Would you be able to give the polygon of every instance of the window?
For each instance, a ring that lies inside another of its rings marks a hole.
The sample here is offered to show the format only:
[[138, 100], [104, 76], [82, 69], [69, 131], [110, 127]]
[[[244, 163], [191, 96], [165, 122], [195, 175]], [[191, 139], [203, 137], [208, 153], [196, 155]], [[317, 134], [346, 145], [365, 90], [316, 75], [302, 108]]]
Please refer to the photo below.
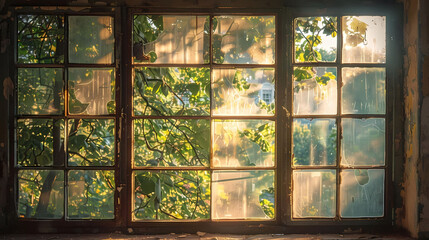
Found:
[[115, 139], [115, 71], [113, 18], [109, 16], [37, 15], [18, 15], [17, 26], [18, 49], [17, 54], [17, 85], [16, 146], [17, 150], [16, 167], [18, 184], [17, 205], [17, 213], [20, 218], [53, 219], [114, 219], [114, 211], [116, 146]]
[[254, 14], [226, 11], [222, 13], [156, 12], [131, 8], [126, 18], [111, 13], [83, 14], [72, 13], [17, 14], [16, 72], [17, 76], [15, 176], [18, 221], [55, 220], [64, 224], [77, 224], [103, 227], [104, 223], [114, 226], [159, 230], [163, 226], [210, 228], [214, 226], [244, 226], [251, 229], [254, 224], [273, 227], [281, 232], [299, 225], [317, 224], [335, 226], [387, 224], [390, 218], [388, 196], [391, 157], [388, 150], [392, 145], [390, 125], [392, 104], [389, 77], [391, 64], [388, 26], [390, 15], [360, 12], [323, 14], [307, 11], [290, 13], [276, 12]]

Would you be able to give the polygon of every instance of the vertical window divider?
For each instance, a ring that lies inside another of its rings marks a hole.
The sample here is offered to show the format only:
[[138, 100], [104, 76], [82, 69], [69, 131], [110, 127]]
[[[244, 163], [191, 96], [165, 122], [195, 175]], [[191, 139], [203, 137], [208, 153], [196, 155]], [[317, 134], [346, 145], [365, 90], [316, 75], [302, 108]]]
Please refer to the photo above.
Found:
[[336, 145], [337, 143], [336, 160], [336, 213], [335, 217], [337, 221], [341, 219], [340, 210], [340, 193], [341, 175], [340, 177], [341, 171], [340, 172], [341, 165], [341, 152], [342, 130], [342, 121], [341, 117], [342, 111], [342, 80], [342, 69], [341, 65], [342, 61], [342, 47], [343, 43], [342, 28], [342, 16], [337, 14], [337, 61], [337, 115], [336, 123], [337, 125], [337, 138]]

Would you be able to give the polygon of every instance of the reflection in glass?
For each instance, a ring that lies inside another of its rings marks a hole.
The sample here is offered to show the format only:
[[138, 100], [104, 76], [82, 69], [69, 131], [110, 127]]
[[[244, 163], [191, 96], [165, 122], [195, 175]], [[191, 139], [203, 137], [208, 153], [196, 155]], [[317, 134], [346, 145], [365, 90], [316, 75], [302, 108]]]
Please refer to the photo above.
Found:
[[337, 17], [324, 17], [303, 17], [295, 19], [295, 62], [317, 62], [322, 61], [333, 62], [336, 60], [337, 46]]
[[210, 72], [208, 68], [144, 68], [134, 68], [134, 115], [183, 116], [201, 116], [210, 114]]
[[294, 70], [294, 85], [293, 114], [298, 115], [325, 114], [337, 114], [337, 82], [336, 78], [337, 72], [336, 68], [312, 67], [296, 67]]
[[336, 170], [300, 170], [298, 171], [293, 171], [293, 217], [297, 218], [316, 217], [335, 217], [336, 209]]
[[64, 62], [64, 17], [60, 15], [17, 15], [17, 45], [18, 63], [38, 63], [42, 64], [44, 63], [51, 64]]
[[212, 179], [212, 219], [272, 219], [275, 215], [275, 203], [274, 180], [274, 171], [268, 170], [266, 171], [214, 171]]
[[69, 99], [69, 110], [70, 114], [77, 114], [98, 115], [113, 114], [115, 111], [115, 76], [114, 69], [108, 68], [69, 68], [69, 79], [68, 83]]
[[232, 120], [224, 121], [218, 120], [213, 122], [213, 165], [217, 167], [228, 167], [251, 166], [263, 166], [265, 167], [274, 166], [275, 140], [275, 126], [274, 122], [263, 120]]
[[337, 129], [335, 119], [316, 119], [312, 120], [306, 119], [295, 119], [293, 122], [293, 165], [308, 165], [312, 166], [323, 165], [335, 165], [336, 161], [336, 149]]
[[114, 192], [115, 186], [114, 171], [108, 170], [70, 170], [68, 173], [68, 219], [114, 219]]
[[275, 16], [218, 16], [213, 19], [213, 59], [214, 63], [223, 64], [275, 64]]
[[64, 211], [64, 172], [59, 170], [20, 170], [18, 173], [18, 200], [17, 204], [18, 212], [18, 216], [21, 218], [56, 219], [62, 218]]
[[212, 108], [214, 115], [274, 115], [275, 103], [275, 88], [274, 69], [258, 69], [221, 69], [213, 70], [213, 104]]
[[385, 68], [343, 68], [342, 73], [342, 79], [343, 83], [342, 92], [342, 113], [347, 114], [382, 114], [386, 113], [386, 75]]
[[69, 16], [69, 38], [69, 63], [86, 63], [109, 64], [114, 63], [114, 28], [113, 30], [114, 22], [113, 17], [105, 16]]
[[206, 171], [135, 171], [133, 179], [134, 183], [133, 212], [133, 220], [155, 219], [166, 220], [183, 220], [208, 219], [210, 215], [210, 172]]
[[344, 63], [386, 63], [386, 17], [378, 16], [343, 16], [343, 44], [342, 59]]
[[384, 183], [385, 173], [384, 169], [352, 169], [350, 170], [343, 170], [341, 173], [340, 198], [340, 202], [341, 216], [346, 218], [369, 217], [382, 217], [384, 214]]
[[134, 15], [133, 26], [133, 58], [134, 62], [159, 63], [173, 63], [200, 64], [209, 62], [209, 28], [210, 21], [208, 16], [182, 16], [160, 15]]
[[64, 113], [64, 90], [63, 73], [62, 69], [56, 68], [18, 68], [18, 82], [17, 86], [18, 94], [18, 107], [17, 105], [18, 114], [27, 115], [49, 114], [56, 115]]
[[68, 123], [68, 128], [69, 132], [68, 137], [68, 164], [71, 166], [110, 166], [114, 165], [114, 148], [115, 144], [114, 139], [114, 129], [115, 125], [113, 119], [70, 119]]
[[16, 136], [17, 140], [17, 164], [21, 166], [60, 166], [64, 165], [65, 154], [64, 141], [64, 120], [60, 119], [56, 120], [48, 119], [19, 119], [17, 122], [17, 132]]
[[342, 134], [343, 138], [342, 143], [342, 158], [341, 164], [347, 166], [366, 166], [377, 165], [381, 166], [385, 164], [385, 119], [373, 118], [375, 119], [343, 119], [342, 122], [343, 127]]
[[134, 121], [134, 166], [151, 166], [155, 167], [160, 166], [169, 166], [173, 167], [178, 166], [208, 166], [209, 162], [210, 148], [210, 121], [205, 119], [184, 119], [180, 120], [176, 119], [138, 119]]

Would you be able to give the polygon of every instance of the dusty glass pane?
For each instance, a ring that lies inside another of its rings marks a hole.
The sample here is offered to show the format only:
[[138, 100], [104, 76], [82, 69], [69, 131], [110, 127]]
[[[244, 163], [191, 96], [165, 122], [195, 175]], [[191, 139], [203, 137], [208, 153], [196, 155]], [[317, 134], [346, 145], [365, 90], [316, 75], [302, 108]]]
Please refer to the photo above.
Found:
[[215, 167], [229, 167], [252, 166], [262, 166], [267, 167], [274, 166], [275, 156], [275, 123], [267, 120], [228, 120], [224, 121], [220, 120], [215, 120], [213, 123], [213, 158], [212, 162]]
[[212, 219], [271, 219], [275, 217], [275, 206], [274, 171], [269, 170], [265, 171], [258, 170], [260, 171], [213, 171], [212, 182]]
[[18, 217], [23, 218], [54, 219], [62, 218], [64, 211], [64, 172], [60, 170], [20, 170], [18, 173], [18, 200], [17, 204], [18, 212]]
[[201, 116], [210, 114], [210, 70], [207, 68], [149, 68], [134, 68], [134, 96], [133, 100], [134, 106], [134, 114], [137, 115], [186, 116]]
[[213, 82], [212, 86], [213, 90], [213, 102], [212, 109], [214, 115], [274, 115], [275, 105], [275, 74], [274, 69], [219, 69], [213, 70]]
[[295, 119], [293, 122], [293, 165], [309, 165], [313, 166], [322, 165], [335, 165], [336, 163], [337, 127], [334, 119]]
[[58, 115], [64, 113], [64, 91], [63, 70], [58, 68], [18, 68], [18, 82], [17, 86], [18, 94], [18, 107], [17, 105], [18, 114], [25, 115], [30, 115], [47, 114]]
[[210, 29], [209, 24], [210, 21], [208, 16], [183, 16], [161, 15], [134, 15], [133, 28], [133, 62], [159, 63], [163, 64], [168, 63], [173, 63], [200, 64], [209, 62], [209, 33]]
[[213, 62], [220, 64], [275, 64], [275, 16], [218, 16], [213, 19], [213, 33], [212, 37], [213, 45]]
[[115, 41], [114, 34], [114, 18], [107, 16], [69, 16], [69, 63], [86, 63], [109, 64], [114, 62], [114, 45]]
[[69, 110], [69, 114], [103, 115], [115, 113], [115, 73], [113, 68], [69, 68], [68, 72]]
[[69, 132], [68, 137], [68, 166], [110, 166], [114, 165], [114, 149], [115, 143], [114, 132], [115, 124], [113, 119], [70, 119], [68, 122], [68, 128]]
[[384, 183], [385, 173], [384, 169], [356, 169], [352, 170], [344, 170], [341, 172], [340, 201], [341, 216], [345, 218], [372, 217], [382, 217], [384, 214]]
[[343, 68], [342, 73], [343, 86], [342, 89], [342, 113], [347, 114], [382, 114], [386, 113], [386, 75], [385, 68]]
[[342, 24], [343, 36], [343, 44], [342, 59], [344, 63], [386, 63], [386, 17], [380, 16], [345, 16], [342, 18], [343, 26]]
[[17, 15], [17, 31], [18, 63], [63, 63], [64, 61], [64, 17], [60, 15]]
[[184, 119], [180, 120], [176, 119], [139, 119], [134, 121], [134, 166], [172, 166], [208, 166], [210, 153], [210, 121], [205, 119]]
[[133, 211], [133, 220], [149, 220], [153, 219], [164, 220], [187, 220], [208, 219], [210, 216], [210, 171], [135, 171], [133, 175], [134, 184]]
[[330, 114], [337, 114], [337, 80], [336, 78], [337, 72], [336, 68], [312, 67], [296, 67], [294, 70], [294, 87], [293, 110], [294, 115]]
[[70, 170], [68, 173], [68, 219], [114, 219], [114, 192], [115, 188], [114, 171], [110, 170]]
[[342, 124], [343, 128], [342, 133], [343, 138], [341, 147], [342, 155], [341, 164], [347, 166], [360, 166], [383, 165], [385, 164], [385, 119], [375, 119], [343, 119]]
[[60, 166], [64, 165], [65, 154], [64, 139], [64, 120], [60, 119], [59, 120], [45, 119], [19, 119], [17, 122], [17, 131], [16, 135], [17, 141], [17, 166]]
[[337, 47], [337, 17], [318, 16], [320, 17], [306, 17], [296, 18], [294, 22], [295, 26], [295, 62], [317, 62], [321, 61], [332, 62], [336, 61]]
[[336, 170], [300, 170], [298, 171], [293, 171], [293, 218], [331, 217], [335, 217], [336, 209]]

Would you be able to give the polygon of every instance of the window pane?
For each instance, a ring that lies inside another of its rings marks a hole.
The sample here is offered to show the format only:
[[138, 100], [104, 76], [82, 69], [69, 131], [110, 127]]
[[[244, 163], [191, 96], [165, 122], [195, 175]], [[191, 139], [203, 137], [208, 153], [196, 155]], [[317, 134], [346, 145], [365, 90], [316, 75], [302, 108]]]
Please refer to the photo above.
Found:
[[60, 63], [64, 63], [64, 17], [59, 15], [19, 15], [17, 23], [18, 33], [17, 37], [18, 45], [18, 63], [38, 63], [43, 64]]
[[336, 209], [336, 170], [300, 170], [298, 171], [293, 171], [293, 217], [297, 218], [316, 217], [335, 217]]
[[336, 60], [337, 48], [337, 17], [303, 17], [295, 19], [295, 62], [317, 62], [322, 61], [333, 62]]
[[64, 120], [40, 119], [19, 119], [17, 122], [17, 166], [60, 166], [64, 165], [65, 154], [64, 139]]
[[168, 220], [181, 220], [204, 219], [208, 219], [210, 215], [210, 171], [134, 171], [134, 189], [133, 220], [153, 219]]
[[275, 103], [275, 76], [274, 69], [218, 69], [213, 71], [213, 115], [274, 115]]
[[208, 16], [190, 16], [146, 15], [135, 15], [133, 23], [133, 56], [134, 62], [169, 63], [177, 63], [200, 64], [209, 62], [209, 23], [210, 21]]
[[115, 186], [114, 171], [108, 170], [70, 170], [68, 173], [68, 219], [114, 219], [114, 192]]
[[196, 120], [196, 119], [181, 120], [175, 119], [142, 119], [138, 120], [134, 120], [134, 166], [172, 166], [209, 166], [210, 144], [210, 121], [203, 119]]
[[386, 78], [385, 68], [343, 68], [342, 73], [343, 86], [342, 89], [342, 112], [345, 114], [382, 114], [386, 113], [386, 88], [385, 86], [386, 82], [385, 78]]
[[275, 156], [275, 126], [274, 122], [265, 120], [228, 120], [226, 121], [218, 120], [213, 122], [213, 165], [216, 167], [229, 167], [252, 166], [262, 166], [267, 167], [274, 166]]
[[343, 170], [341, 173], [340, 200], [341, 216], [346, 218], [369, 217], [382, 217], [384, 214], [384, 181], [385, 173], [383, 169], [356, 169], [352, 170]]
[[134, 68], [134, 115], [145, 115], [178, 116], [182, 115], [195, 116], [210, 115], [210, 70], [207, 68], [143, 68]]
[[272, 219], [275, 215], [275, 201], [274, 178], [274, 171], [213, 171], [212, 186], [213, 192], [212, 196], [213, 200], [212, 213], [212, 219]]
[[52, 114], [63, 114], [64, 110], [64, 93], [63, 70], [58, 68], [18, 68], [18, 114], [25, 115]]
[[342, 133], [343, 137], [341, 146], [342, 154], [342, 159], [341, 164], [347, 166], [360, 166], [383, 165], [385, 164], [385, 119], [342, 119], [343, 131]]
[[312, 67], [298, 67], [294, 69], [294, 88], [293, 111], [295, 115], [327, 114], [337, 114], [337, 80], [336, 78], [337, 72], [336, 68]]
[[58, 219], [63, 217], [64, 212], [64, 175], [63, 171], [57, 170], [20, 170], [18, 173], [18, 214], [20, 218]]
[[275, 16], [218, 16], [213, 19], [213, 59], [214, 63], [223, 64], [275, 64]]
[[343, 19], [343, 44], [342, 59], [344, 63], [386, 63], [386, 17], [378, 16], [345, 16]]
[[114, 23], [113, 18], [108, 16], [69, 16], [69, 37], [69, 63], [88, 63], [109, 64], [114, 62], [114, 28], [113, 30]]
[[69, 99], [69, 110], [70, 114], [102, 115], [109, 114], [114, 114], [115, 110], [115, 73], [113, 68], [69, 68], [69, 79], [68, 83]]
[[69, 134], [68, 137], [68, 166], [110, 166], [114, 165], [114, 149], [115, 143], [114, 132], [115, 124], [113, 119], [70, 119], [68, 123]]
[[313, 166], [322, 165], [335, 165], [336, 161], [337, 129], [335, 119], [317, 119], [313, 120], [305, 119], [295, 119], [293, 122], [293, 165], [309, 165]]

